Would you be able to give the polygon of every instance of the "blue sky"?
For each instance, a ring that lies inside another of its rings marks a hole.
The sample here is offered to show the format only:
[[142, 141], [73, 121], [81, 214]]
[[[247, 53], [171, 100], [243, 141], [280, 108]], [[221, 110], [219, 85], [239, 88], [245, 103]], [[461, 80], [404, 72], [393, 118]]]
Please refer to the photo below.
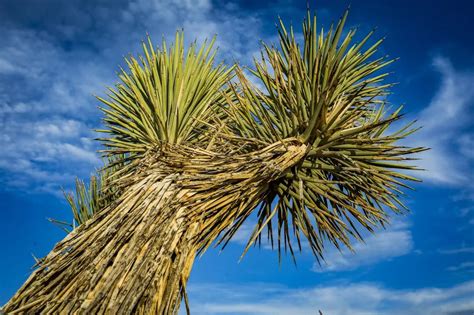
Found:
[[[381, 53], [400, 58], [391, 68], [393, 81], [398, 82], [389, 100], [395, 105], [404, 104], [408, 118], [418, 119], [424, 130], [407, 140], [407, 144], [428, 146], [433, 149], [423, 154], [419, 165], [429, 170], [419, 175], [425, 180], [406, 200], [413, 213], [405, 217], [394, 218], [394, 223], [386, 230], [367, 236], [366, 243], [355, 245], [356, 254], [327, 249], [327, 263], [320, 268], [308, 251], [299, 255], [297, 267], [287, 258], [279, 267], [276, 253], [265, 248], [252, 250], [242, 261], [238, 262], [249, 229], [246, 225], [224, 252], [213, 249], [197, 260], [189, 284], [191, 306], [196, 314], [315, 314], [318, 308], [328, 314], [474, 314], [474, 186], [472, 177], [474, 156], [474, 37], [470, 20], [474, 7], [471, 1], [375, 1], [321, 1], [309, 3], [317, 12], [320, 24], [327, 26], [338, 18], [350, 3], [349, 27], [358, 27], [362, 35], [377, 26], [376, 37], [386, 37]], [[177, 29], [184, 28], [188, 41], [217, 35], [221, 59], [248, 64], [259, 48], [259, 40], [275, 41], [275, 22], [278, 15], [298, 29], [305, 13], [306, 1], [252, 1], [214, 2], [210, 0], [137, 0], [65, 1], [61, 0], [25, 1], [5, 0], [0, 2], [0, 185], [0, 305], [9, 298], [27, 277], [34, 262], [32, 255], [43, 256], [65, 235], [45, 218], [71, 219], [66, 204], [61, 196], [61, 187], [70, 188], [75, 176], [86, 178], [100, 163], [92, 129], [99, 125], [101, 116], [93, 95], [104, 95], [105, 87], [117, 81], [115, 74], [125, 54], [139, 52], [140, 42], [147, 32], [158, 42], [162, 37], [171, 38]]]

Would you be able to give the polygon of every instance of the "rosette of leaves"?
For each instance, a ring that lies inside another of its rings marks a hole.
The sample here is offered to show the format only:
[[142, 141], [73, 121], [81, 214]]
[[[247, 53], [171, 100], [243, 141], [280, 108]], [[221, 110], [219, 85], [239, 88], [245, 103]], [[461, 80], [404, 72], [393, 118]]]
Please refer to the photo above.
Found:
[[[404, 188], [409, 188], [405, 181], [418, 181], [405, 171], [417, 169], [406, 162], [414, 158], [408, 157], [425, 149], [404, 147], [399, 141], [417, 130], [411, 122], [395, 130], [389, 126], [402, 118], [401, 107], [391, 111], [386, 99], [393, 84], [385, 82], [387, 76], [386, 67], [394, 61], [385, 56], [378, 57], [378, 49], [383, 40], [368, 45], [374, 32], [369, 33], [357, 43], [352, 43], [356, 33], [355, 29], [343, 33], [348, 11], [330, 30], [317, 29], [316, 18], [309, 13], [303, 24], [302, 45], [298, 42], [293, 28], [287, 29], [281, 20], [278, 27], [279, 47], [263, 44], [261, 58], [255, 60], [255, 69], [248, 69], [249, 76], [240, 68], [236, 69], [238, 82], [233, 84], [234, 99], [229, 98], [226, 110], [233, 123], [228, 127], [239, 137], [258, 140], [246, 149], [251, 151], [293, 136], [308, 146], [306, 156], [281, 178], [271, 183], [270, 187], [258, 210], [258, 218], [245, 251], [255, 242], [260, 242], [264, 230], [273, 245], [276, 241], [279, 252], [284, 248], [294, 256], [295, 245], [301, 250], [304, 238], [318, 260], [323, 257], [324, 247], [328, 241], [340, 249], [341, 244], [351, 248], [351, 240], [362, 240], [361, 230], [373, 231], [374, 227], [386, 224], [390, 213], [401, 213], [407, 210], [400, 199]], [[247, 218], [241, 216], [220, 241], [227, 243]]]

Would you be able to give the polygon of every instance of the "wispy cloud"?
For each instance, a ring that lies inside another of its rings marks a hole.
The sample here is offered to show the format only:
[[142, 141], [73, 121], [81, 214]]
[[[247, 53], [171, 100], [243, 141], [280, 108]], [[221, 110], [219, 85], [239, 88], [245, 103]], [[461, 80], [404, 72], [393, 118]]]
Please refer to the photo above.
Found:
[[[325, 272], [336, 272], [349, 271], [387, 261], [411, 253], [414, 248], [414, 243], [409, 224], [399, 219], [392, 222], [387, 228], [378, 230], [375, 234], [365, 233], [364, 242], [358, 242], [354, 240], [352, 251], [345, 247], [340, 251], [333, 246], [328, 246], [324, 254], [324, 260], [319, 265], [316, 261], [312, 267], [312, 271], [320, 273]], [[247, 244], [254, 227], [254, 222], [251, 220], [245, 222], [234, 236], [231, 241], [236, 244], [243, 246]], [[312, 255], [311, 251], [304, 237], [301, 241], [303, 255]], [[267, 250], [272, 250], [271, 244], [264, 238], [262, 242], [262, 249]]]
[[313, 271], [318, 272], [332, 272], [353, 270], [363, 266], [367, 266], [371, 265], [405, 255], [411, 252], [414, 246], [411, 232], [408, 224], [396, 220], [393, 225], [384, 230], [382, 230], [375, 234], [371, 234], [365, 238], [365, 243], [356, 243], [353, 247], [354, 253], [347, 249], [341, 251], [331, 248], [325, 256], [325, 261], [320, 265], [316, 263], [313, 267]]
[[3, 153], [0, 158], [0, 166], [3, 175], [0, 179], [4, 186], [13, 186], [17, 189], [30, 190], [59, 190], [59, 186], [69, 184], [74, 177], [71, 172], [83, 177], [100, 164], [95, 145], [82, 139], [93, 138], [94, 134], [91, 130], [94, 124], [91, 115], [95, 110], [92, 104], [93, 98], [91, 94], [93, 82], [101, 76], [100, 71], [89, 65], [83, 64], [85, 56], [80, 53], [74, 54], [68, 53], [52, 38], [32, 30], [4, 29], [2, 33], [2, 49], [0, 53], [0, 63], [12, 65], [0, 69], [0, 118], [2, 129], [0, 144]]
[[460, 186], [471, 185], [474, 161], [473, 147], [474, 137], [474, 125], [471, 118], [474, 111], [474, 70], [456, 70], [448, 58], [439, 56], [433, 60], [433, 67], [441, 76], [441, 85], [428, 106], [419, 114], [419, 120], [423, 128], [419, 133], [409, 140], [411, 144], [425, 146], [432, 149], [421, 154], [421, 166], [429, 171], [418, 174], [428, 181], [436, 183]]
[[464, 272], [469, 271], [473, 272], [474, 270], [474, 261], [466, 261], [454, 266], [451, 266], [446, 269], [449, 271], [462, 271]]
[[426, 288], [399, 290], [389, 288], [373, 283], [348, 283], [300, 288], [290, 288], [280, 285], [269, 283], [256, 283], [244, 285], [226, 284], [211, 284], [203, 285], [191, 284], [188, 289], [194, 314], [258, 314], [263, 315], [267, 314], [278, 315], [318, 314], [318, 310], [331, 315], [356, 315], [383, 314], [390, 315], [413, 314], [447, 315], [462, 314], [474, 314], [474, 301], [472, 297], [474, 293], [474, 282], [470, 281], [447, 288]]
[[474, 247], [459, 247], [461, 248], [447, 249], [440, 249], [438, 252], [441, 254], [450, 255], [457, 254], [470, 253], [474, 253]]

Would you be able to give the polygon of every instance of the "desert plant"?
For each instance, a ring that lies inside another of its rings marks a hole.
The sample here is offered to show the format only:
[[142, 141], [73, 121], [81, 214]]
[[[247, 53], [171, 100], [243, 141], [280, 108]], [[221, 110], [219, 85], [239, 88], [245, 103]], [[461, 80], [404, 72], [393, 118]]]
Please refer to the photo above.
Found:
[[[309, 13], [303, 24], [303, 45], [298, 44], [292, 29], [287, 30], [281, 21], [279, 31], [280, 47], [263, 45], [261, 60], [256, 60], [254, 69], [250, 69], [251, 82], [239, 66], [214, 65], [213, 41], [198, 49], [195, 43], [185, 52], [183, 34], [178, 31], [174, 46], [155, 49], [150, 41], [143, 44], [143, 56], [127, 58], [128, 71], [122, 70], [119, 84], [110, 90], [108, 99], [99, 98], [104, 104], [104, 154], [113, 160], [122, 156], [103, 188], [119, 192], [108, 203], [92, 209], [100, 210], [57, 245], [4, 308], [5, 312], [48, 313], [145, 313], [168, 314], [177, 312], [182, 298], [186, 300], [185, 287], [196, 253], [203, 252], [214, 243], [225, 245], [253, 212], [257, 211], [258, 220], [244, 253], [266, 233], [271, 243], [276, 242], [279, 254], [286, 248], [293, 256], [295, 245], [300, 249], [304, 237], [317, 259], [323, 258], [325, 244], [351, 246], [352, 239], [361, 239], [360, 229], [372, 230], [388, 221], [390, 212], [400, 213], [406, 210], [399, 198], [407, 181], [417, 180], [402, 171], [416, 169], [403, 162], [424, 148], [410, 148], [399, 145], [399, 141], [415, 131], [410, 123], [390, 133], [388, 127], [401, 118], [400, 109], [390, 111], [385, 99], [391, 84], [385, 82], [385, 67], [393, 61], [384, 57], [375, 58], [381, 40], [365, 49], [372, 33], [353, 45], [354, 29], [342, 36], [347, 13], [328, 31], [316, 29], [316, 18]], [[77, 200], [85, 199], [80, 190]], [[258, 81], [258, 89], [251, 81]]]

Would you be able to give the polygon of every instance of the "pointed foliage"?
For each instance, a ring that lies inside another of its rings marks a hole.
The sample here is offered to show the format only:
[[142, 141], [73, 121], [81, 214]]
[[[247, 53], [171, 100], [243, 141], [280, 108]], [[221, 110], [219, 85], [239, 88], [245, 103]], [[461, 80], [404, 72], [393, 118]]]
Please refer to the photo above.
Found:
[[177, 32], [174, 45], [168, 48], [164, 39], [161, 47], [155, 49], [149, 37], [147, 43], [143, 43], [143, 55], [138, 58], [130, 57], [125, 60], [129, 71], [122, 69], [119, 75], [121, 82], [109, 90], [108, 99], [98, 98], [105, 106], [101, 108], [105, 114], [104, 123], [107, 128], [101, 131], [107, 133], [108, 137], [102, 139], [109, 154], [128, 153], [133, 157], [137, 154], [141, 154], [162, 142], [174, 144], [193, 145], [199, 144], [199, 136], [205, 131], [217, 105], [224, 99], [225, 86], [231, 75], [233, 69], [227, 67], [222, 64], [214, 65], [216, 50], [213, 49], [214, 39], [209, 43], [204, 42], [200, 49], [194, 41], [186, 51], [183, 32]]
[[[408, 155], [422, 151], [424, 148], [409, 148], [399, 145], [398, 141], [415, 131], [411, 122], [395, 132], [388, 132], [389, 125], [401, 118], [400, 109], [391, 112], [386, 105], [386, 97], [392, 84], [383, 82], [388, 74], [383, 70], [394, 60], [375, 56], [382, 39], [367, 47], [372, 31], [358, 43], [351, 43], [356, 31], [343, 32], [348, 12], [328, 31], [317, 29], [316, 18], [309, 13], [303, 24], [303, 44], [297, 41], [293, 28], [287, 29], [281, 20], [279, 26], [279, 48], [263, 44], [261, 58], [255, 60], [255, 67], [251, 72], [261, 89], [252, 84], [241, 69], [236, 69], [239, 82], [232, 85], [236, 101], [229, 101], [226, 109], [233, 122], [233, 132], [243, 138], [260, 140], [254, 143], [255, 147], [266, 146], [289, 137], [296, 137], [309, 148], [305, 157], [284, 176], [272, 183], [258, 211], [258, 221], [249, 240], [246, 250], [255, 242], [259, 241], [265, 228], [272, 244], [275, 239], [280, 252], [283, 248], [293, 254], [294, 243], [300, 248], [304, 237], [317, 258], [322, 258], [323, 250], [327, 240], [339, 248], [342, 243], [350, 248], [352, 239], [361, 239], [360, 229], [372, 231], [375, 226], [385, 224], [389, 216], [387, 209], [399, 214], [406, 209], [400, 200], [405, 180], [416, 180], [402, 171], [416, 168], [405, 163]], [[238, 221], [224, 237], [223, 241], [228, 241], [237, 230], [243, 221]]]

